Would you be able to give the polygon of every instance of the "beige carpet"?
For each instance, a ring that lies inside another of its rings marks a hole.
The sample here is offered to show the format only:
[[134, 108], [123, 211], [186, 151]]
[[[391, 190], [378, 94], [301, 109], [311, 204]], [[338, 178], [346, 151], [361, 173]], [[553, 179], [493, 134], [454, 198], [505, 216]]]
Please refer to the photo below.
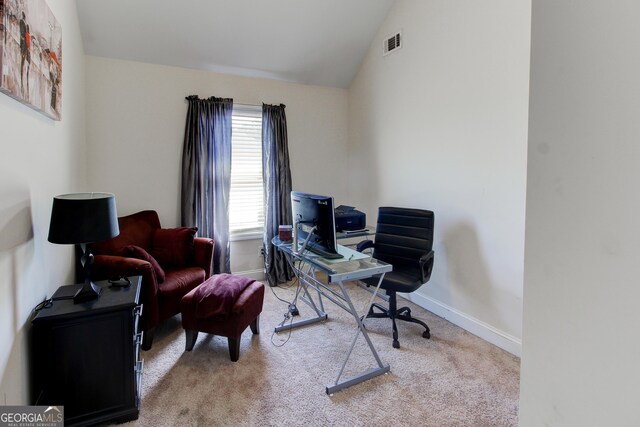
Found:
[[[152, 350], [143, 353], [145, 364], [140, 418], [131, 425], [152, 426], [385, 426], [396, 425], [421, 426], [517, 426], [519, 387], [519, 359], [411, 303], [413, 315], [426, 321], [433, 332], [430, 341], [421, 337], [421, 327], [413, 324], [399, 323], [401, 349], [391, 348], [391, 321], [384, 319], [368, 319], [365, 324], [383, 362], [390, 364], [390, 373], [340, 391], [330, 397], [325, 394], [325, 386], [334, 383], [355, 332], [355, 323], [350, 315], [329, 301], [324, 304], [330, 318], [327, 322], [273, 335], [273, 328], [283, 320], [288, 305], [277, 300], [267, 286], [263, 312], [260, 321], [260, 335], [253, 336], [248, 328], [242, 336], [240, 360], [234, 363], [229, 360], [226, 338], [209, 336], [201, 333], [192, 352], [184, 352], [184, 338], [179, 316], [164, 323], [158, 332]], [[347, 366], [348, 371], [376, 367], [374, 360], [361, 335]], [[353, 284], [349, 284], [359, 311], [366, 304], [371, 294]], [[294, 289], [272, 288], [281, 298], [291, 300]], [[311, 311], [305, 304], [298, 304], [303, 317]]]

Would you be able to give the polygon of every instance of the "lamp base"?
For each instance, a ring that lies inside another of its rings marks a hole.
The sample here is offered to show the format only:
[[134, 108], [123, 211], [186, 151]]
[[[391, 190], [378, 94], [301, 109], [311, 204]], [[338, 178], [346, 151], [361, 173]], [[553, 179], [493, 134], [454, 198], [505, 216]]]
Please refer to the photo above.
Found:
[[73, 298], [74, 304], [82, 303], [93, 300], [99, 298], [102, 291], [101, 287], [90, 281], [86, 281], [81, 289], [77, 291]]

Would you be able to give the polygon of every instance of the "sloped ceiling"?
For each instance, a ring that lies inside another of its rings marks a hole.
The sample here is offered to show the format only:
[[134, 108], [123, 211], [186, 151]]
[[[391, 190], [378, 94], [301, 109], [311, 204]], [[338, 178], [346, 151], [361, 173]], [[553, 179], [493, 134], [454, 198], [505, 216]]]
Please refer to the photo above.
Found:
[[274, 79], [306, 84], [347, 88], [354, 77], [378, 29], [395, 0], [76, 0], [85, 52], [90, 55], [205, 70], [230, 74]]

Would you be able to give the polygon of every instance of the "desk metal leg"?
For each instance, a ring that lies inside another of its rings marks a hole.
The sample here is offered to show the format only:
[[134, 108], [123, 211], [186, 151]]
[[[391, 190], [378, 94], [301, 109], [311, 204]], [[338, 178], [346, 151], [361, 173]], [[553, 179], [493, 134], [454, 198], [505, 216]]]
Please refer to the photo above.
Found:
[[[284, 323], [275, 328], [275, 333], [323, 321], [328, 318], [323, 305], [323, 296], [353, 315], [357, 325], [357, 328], [350, 347], [334, 384], [326, 386], [326, 393], [330, 395], [340, 390], [389, 372], [391, 367], [387, 364], [383, 364], [364, 326], [364, 321], [358, 313], [344, 285], [344, 280], [337, 281], [340, 289], [340, 293], [330, 288], [318, 280], [315, 275], [316, 271], [314, 267], [308, 265], [305, 270], [305, 264], [295, 265], [295, 258], [287, 256], [287, 261], [297, 276], [302, 294], [297, 293], [293, 303], [297, 302], [298, 298], [314, 310], [316, 317], [299, 320], [286, 325]], [[358, 338], [361, 332], [378, 366], [360, 373], [345, 380], [340, 381], [347, 363], [352, 353]], [[385, 274], [382, 273], [369, 303], [364, 310], [369, 310], [376, 296]], [[313, 298], [309, 286], [317, 292], [317, 303]]]
[[299, 298], [314, 310], [317, 316], [314, 317], [300, 320], [286, 324], [279, 325], [275, 328], [275, 332], [279, 332], [327, 320], [328, 316], [324, 310], [321, 294], [318, 290], [318, 305], [313, 299], [309, 290], [309, 286], [307, 280], [311, 280], [318, 281], [315, 277], [315, 271], [310, 267], [307, 272], [301, 268], [297, 268], [292, 265], [298, 279], [303, 292], [303, 295]]
[[[369, 337], [363, 322], [353, 304], [342, 281], [338, 282], [344, 298], [350, 310], [348, 310], [354, 317], [358, 326], [356, 333], [352, 341], [351, 345], [334, 384], [326, 387], [326, 393], [330, 395], [335, 392], [391, 371], [389, 364], [383, 364]], [[340, 382], [344, 369], [353, 350], [360, 333], [362, 333], [378, 365], [378, 368], [373, 368], [344, 381]], [[371, 300], [366, 308], [368, 310], [382, 282], [384, 273], [380, 278]]]

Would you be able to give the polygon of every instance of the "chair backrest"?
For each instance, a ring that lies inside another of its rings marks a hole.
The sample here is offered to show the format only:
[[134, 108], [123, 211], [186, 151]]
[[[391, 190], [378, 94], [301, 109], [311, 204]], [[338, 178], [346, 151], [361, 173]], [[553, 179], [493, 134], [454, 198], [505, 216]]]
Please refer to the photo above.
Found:
[[393, 265], [395, 270], [418, 277], [423, 277], [418, 261], [432, 250], [434, 229], [434, 212], [426, 210], [392, 207], [379, 207], [373, 257]]

